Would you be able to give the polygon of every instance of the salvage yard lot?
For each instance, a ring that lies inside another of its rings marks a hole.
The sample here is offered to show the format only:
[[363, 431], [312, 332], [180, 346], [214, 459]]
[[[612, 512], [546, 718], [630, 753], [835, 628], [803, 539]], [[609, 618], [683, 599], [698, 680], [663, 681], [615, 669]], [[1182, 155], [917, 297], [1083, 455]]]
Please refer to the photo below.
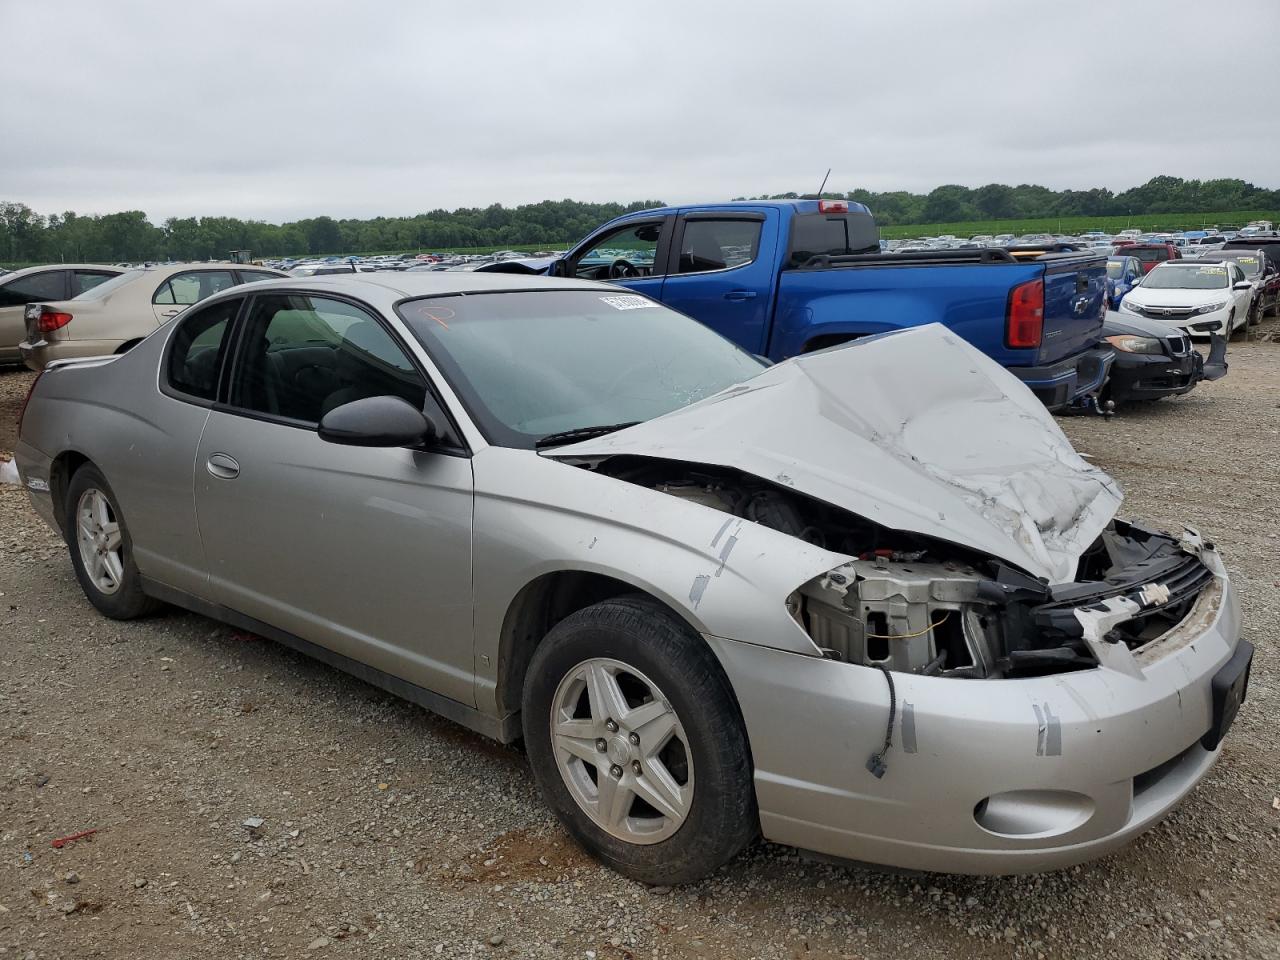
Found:
[[[1280, 592], [1280, 343], [1254, 341], [1230, 346], [1230, 375], [1183, 398], [1126, 410], [1116, 417], [1061, 420], [1077, 447], [1120, 481], [1128, 498], [1122, 513], [1169, 526], [1191, 521], [1222, 548], [1242, 599], [1246, 636], [1258, 646], [1249, 698], [1213, 773], [1165, 823], [1116, 856], [1059, 874], [1027, 878], [905, 876], [807, 861], [788, 849], [761, 844], [708, 881], [677, 890], [649, 889], [611, 873], [573, 847], [538, 797], [521, 751], [493, 743], [287, 649], [177, 611], [124, 625], [95, 614], [72, 577], [64, 546], [33, 515], [20, 488], [0, 485], [0, 795], [0, 946], [16, 957], [421, 956], [672, 957], [1280, 957], [1280, 746], [1277, 736]], [[0, 453], [12, 449], [14, 418], [32, 375], [0, 371]], [[98, 834], [54, 851], [52, 839], [96, 827]], [[254, 815], [265, 819], [261, 839], [250, 840], [241, 823]]]

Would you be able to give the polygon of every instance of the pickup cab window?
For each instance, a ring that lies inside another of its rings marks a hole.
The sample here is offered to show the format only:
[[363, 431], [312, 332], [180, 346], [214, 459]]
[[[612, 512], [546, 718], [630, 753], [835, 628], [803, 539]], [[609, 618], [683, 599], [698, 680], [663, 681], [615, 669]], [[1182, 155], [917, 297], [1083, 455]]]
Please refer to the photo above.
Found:
[[659, 220], [637, 224], [633, 223], [600, 237], [572, 263], [572, 274], [582, 279], [597, 280], [613, 280], [654, 276], [665, 272], [660, 268], [654, 267], [663, 225]]
[[730, 269], [751, 263], [756, 259], [763, 221], [738, 219], [689, 219], [684, 224], [676, 273], [685, 274]]

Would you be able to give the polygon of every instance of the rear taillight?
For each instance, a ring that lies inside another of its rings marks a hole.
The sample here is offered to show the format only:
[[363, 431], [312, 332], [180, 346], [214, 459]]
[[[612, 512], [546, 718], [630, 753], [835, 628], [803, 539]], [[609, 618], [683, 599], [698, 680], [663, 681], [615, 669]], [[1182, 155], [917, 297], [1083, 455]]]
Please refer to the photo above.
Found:
[[28, 405], [36, 387], [43, 373], [42, 369], [33, 380], [19, 409], [16, 421], [18, 437], [21, 437], [23, 419]]
[[1013, 348], [1037, 348], [1041, 345], [1043, 336], [1044, 304], [1044, 288], [1042, 280], [1038, 279], [1018, 285], [1012, 290], [1009, 300], [1006, 324], [1006, 346]]
[[38, 331], [46, 333], [58, 329], [67, 325], [73, 318], [73, 314], [53, 310], [47, 307], [42, 307], [37, 323]]
[[828, 200], [824, 199], [819, 201], [819, 213], [846, 213], [850, 210], [847, 201], [841, 200]]

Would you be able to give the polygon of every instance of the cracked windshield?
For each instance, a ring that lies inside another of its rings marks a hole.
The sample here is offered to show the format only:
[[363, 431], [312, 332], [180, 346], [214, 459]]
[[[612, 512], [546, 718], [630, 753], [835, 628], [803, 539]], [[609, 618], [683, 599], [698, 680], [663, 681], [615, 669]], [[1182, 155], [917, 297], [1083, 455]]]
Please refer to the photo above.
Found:
[[398, 308], [492, 441], [505, 446], [530, 447], [547, 435], [585, 428], [648, 420], [702, 399], [756, 375], [764, 367], [760, 361], [712, 331], [644, 297], [598, 290], [496, 293], [415, 300]]

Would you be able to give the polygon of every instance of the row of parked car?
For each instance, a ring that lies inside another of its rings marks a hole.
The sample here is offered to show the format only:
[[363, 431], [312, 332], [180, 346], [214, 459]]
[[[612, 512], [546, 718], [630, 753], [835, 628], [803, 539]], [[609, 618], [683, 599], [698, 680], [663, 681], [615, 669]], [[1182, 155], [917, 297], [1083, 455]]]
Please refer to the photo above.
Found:
[[976, 235], [967, 239], [949, 235], [882, 241], [882, 248], [892, 252], [934, 249], [978, 249], [986, 247], [1055, 243], [1070, 243], [1102, 253], [1111, 253], [1121, 246], [1172, 246], [1177, 253], [1187, 255], [1214, 251], [1230, 240], [1270, 235], [1275, 231], [1271, 221], [1255, 221], [1240, 229], [1213, 229], [1165, 232], [1146, 232], [1136, 229], [1128, 229], [1112, 234], [1101, 231], [1087, 231], [1077, 235], [1055, 234], [1024, 234]]
[[529, 255], [507, 250], [481, 255], [453, 255], [426, 253], [377, 255], [365, 257], [355, 255], [297, 259], [288, 258], [263, 260], [262, 264], [287, 272], [293, 276], [317, 276], [350, 273], [400, 271], [435, 272], [448, 270], [471, 271], [492, 264], [524, 258]]
[[[1092, 409], [1097, 399], [1118, 403], [1188, 392], [1200, 380], [1225, 374], [1225, 340], [1278, 307], [1280, 236], [1259, 233], [1224, 241], [1217, 250], [1189, 260], [1169, 242], [1167, 260], [1142, 259], [1142, 236], [1106, 238], [1114, 253], [1103, 266], [1094, 239], [1001, 245], [884, 251], [871, 213], [856, 203], [816, 201], [714, 204], [636, 212], [602, 227], [568, 252], [528, 257], [512, 251], [470, 258], [425, 254], [253, 264], [161, 264], [134, 268], [65, 264], [30, 268], [0, 277], [0, 361], [20, 361], [39, 369], [52, 360], [123, 352], [186, 307], [237, 284], [287, 275], [304, 278], [346, 273], [468, 271], [558, 275], [614, 282], [682, 310], [751, 352], [777, 360], [894, 329], [940, 321], [988, 354], [1030, 387], [1049, 409]], [[1189, 340], [1218, 336], [1206, 364]]]

